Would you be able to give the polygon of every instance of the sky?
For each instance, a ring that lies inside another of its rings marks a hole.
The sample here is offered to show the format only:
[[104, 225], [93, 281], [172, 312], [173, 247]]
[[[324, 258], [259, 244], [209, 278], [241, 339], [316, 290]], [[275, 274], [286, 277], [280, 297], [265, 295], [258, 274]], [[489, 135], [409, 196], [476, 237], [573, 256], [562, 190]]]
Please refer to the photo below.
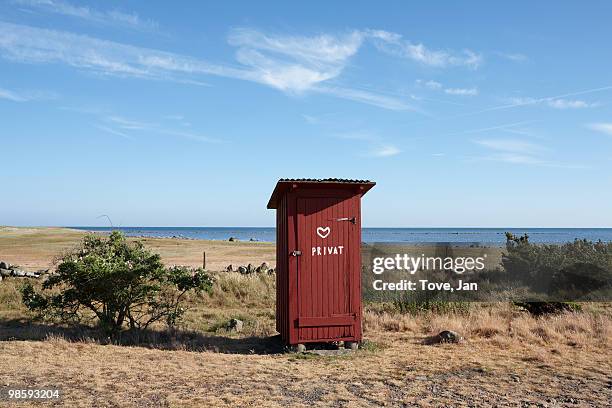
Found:
[[0, 8], [0, 225], [106, 226], [108, 215], [116, 226], [274, 226], [274, 212], [265, 206], [278, 178], [336, 178], [369, 179], [378, 183], [363, 199], [363, 225], [371, 227], [612, 227], [612, 2], [576, 2], [392, 2], [192, 2], [37, 0], [4, 0]]

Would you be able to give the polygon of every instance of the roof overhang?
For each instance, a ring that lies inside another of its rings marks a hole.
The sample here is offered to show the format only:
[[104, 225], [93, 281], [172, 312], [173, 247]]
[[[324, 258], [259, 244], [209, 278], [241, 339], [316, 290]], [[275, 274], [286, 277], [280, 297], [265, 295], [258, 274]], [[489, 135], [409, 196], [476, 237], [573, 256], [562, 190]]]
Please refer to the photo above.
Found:
[[267, 209], [276, 209], [278, 206], [278, 200], [283, 194], [290, 190], [298, 188], [323, 188], [334, 187], [349, 190], [353, 190], [357, 193], [363, 195], [373, 187], [377, 183], [367, 180], [334, 179], [330, 178], [328, 179], [280, 179], [277, 183], [267, 205]]

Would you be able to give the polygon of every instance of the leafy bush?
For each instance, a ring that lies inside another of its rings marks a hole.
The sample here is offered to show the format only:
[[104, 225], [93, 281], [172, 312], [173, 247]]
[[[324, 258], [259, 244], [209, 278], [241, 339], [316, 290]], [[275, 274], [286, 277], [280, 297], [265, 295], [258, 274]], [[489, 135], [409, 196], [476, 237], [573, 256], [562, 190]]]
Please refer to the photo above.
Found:
[[599, 241], [577, 240], [560, 245], [536, 245], [529, 242], [527, 235], [517, 237], [507, 232], [506, 252], [502, 258], [502, 265], [506, 273], [514, 279], [537, 291], [551, 293], [558, 295], [586, 296], [594, 292], [609, 289], [612, 281], [612, 242], [606, 243]]
[[181, 301], [186, 293], [191, 290], [211, 292], [212, 281], [209, 275], [201, 269], [193, 270], [183, 267], [164, 268], [159, 255], [151, 252], [140, 241], [130, 242], [119, 232], [115, 231], [107, 238], [90, 235], [86, 236], [80, 247], [61, 256], [56, 273], [43, 283], [42, 292], [37, 293], [31, 284], [26, 284], [22, 289], [22, 300], [28, 308], [44, 317], [56, 318], [64, 322], [80, 322], [91, 317], [104, 331], [112, 335], [118, 333], [126, 323], [131, 329], [145, 329], [154, 322], [163, 321], [170, 327], [174, 327], [185, 311], [181, 306]]
[[506, 247], [507, 252], [502, 256], [502, 265], [508, 277], [530, 289], [533, 299], [542, 301], [523, 302], [518, 304], [536, 315], [555, 312], [576, 310], [575, 305], [561, 301], [578, 300], [609, 300], [612, 281], [612, 243], [596, 242], [585, 240], [577, 240], [560, 245], [537, 245], [530, 243], [527, 235], [517, 237], [510, 233], [506, 233], [507, 240]]

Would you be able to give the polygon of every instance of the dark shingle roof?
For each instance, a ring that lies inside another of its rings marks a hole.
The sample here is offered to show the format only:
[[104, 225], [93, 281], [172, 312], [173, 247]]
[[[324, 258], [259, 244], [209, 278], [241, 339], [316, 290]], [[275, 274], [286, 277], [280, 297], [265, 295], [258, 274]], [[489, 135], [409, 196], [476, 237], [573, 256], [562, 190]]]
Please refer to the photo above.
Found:
[[294, 179], [290, 178], [283, 178], [278, 181], [280, 182], [298, 182], [321, 183], [344, 183], [367, 184], [375, 184], [374, 182], [367, 180], [352, 179], [330, 178], [321, 179], [305, 178]]
[[277, 183], [268, 203], [267, 208], [270, 209], [277, 209], [277, 201], [280, 195], [290, 188], [290, 184], [303, 184], [311, 186], [318, 184], [324, 184], [353, 185], [365, 187], [362, 194], [364, 194], [376, 184], [375, 182], [367, 180], [332, 178], [318, 179], [310, 178], [281, 178]]

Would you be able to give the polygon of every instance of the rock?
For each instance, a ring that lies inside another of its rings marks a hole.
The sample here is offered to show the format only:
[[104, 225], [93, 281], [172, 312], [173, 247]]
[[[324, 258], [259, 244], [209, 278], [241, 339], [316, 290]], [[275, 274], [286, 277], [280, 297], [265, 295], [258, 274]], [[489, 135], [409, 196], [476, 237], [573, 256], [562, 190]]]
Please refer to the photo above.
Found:
[[230, 263], [226, 269], [227, 272], [233, 272], [233, 267]]
[[255, 271], [253, 265], [249, 263], [246, 268], [247, 270], [247, 272], [245, 273], [249, 274], [253, 273]]
[[267, 270], [267, 272], [270, 276], [271, 275], [275, 273], [275, 269], [273, 268], [271, 268]]
[[13, 269], [12, 272], [12, 276], [20, 277], [24, 277], [26, 276], [26, 272], [18, 269]]
[[232, 237], [230, 237], [228, 241], [230, 242], [234, 242], [238, 241], [238, 238]]
[[441, 332], [437, 335], [442, 343], [459, 343], [462, 339], [463, 341], [463, 337], [457, 333], [453, 331], [446, 330]]
[[242, 274], [247, 274], [248, 272], [247, 273], [247, 268], [244, 266], [239, 266], [238, 268], [238, 272]]
[[424, 340], [424, 343], [427, 344], [454, 343], [459, 343], [464, 339], [461, 335], [453, 331], [445, 330], [438, 334], [430, 337]]
[[255, 267], [255, 272], [258, 273], [267, 273], [270, 268], [267, 263], [264, 262], [259, 266], [256, 268]]
[[234, 332], [239, 333], [243, 330], [244, 322], [238, 319], [233, 318], [228, 322], [227, 328], [231, 331], [236, 331]]
[[9, 263], [4, 261], [0, 261], [0, 269], [10, 269], [10, 265]]
[[0, 276], [0, 282], [2, 282], [3, 278], [4, 277]]
[[3, 277], [8, 277], [12, 275], [12, 271], [8, 269], [0, 268], [0, 276]]
[[25, 275], [26, 277], [39, 278], [39, 275], [33, 272], [25, 272]]

